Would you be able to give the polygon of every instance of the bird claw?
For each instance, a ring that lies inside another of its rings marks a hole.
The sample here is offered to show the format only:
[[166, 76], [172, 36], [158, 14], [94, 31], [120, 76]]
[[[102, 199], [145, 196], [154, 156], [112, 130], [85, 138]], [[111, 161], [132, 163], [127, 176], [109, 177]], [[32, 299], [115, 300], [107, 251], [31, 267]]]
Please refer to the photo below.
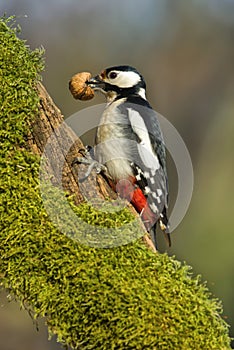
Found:
[[107, 171], [106, 167], [102, 164], [98, 162], [94, 159], [92, 157], [90, 154], [90, 146], [86, 146], [85, 152], [85, 156], [83, 157], [78, 157], [74, 158], [71, 165], [73, 166], [76, 164], [83, 164], [88, 165], [88, 168], [86, 172], [85, 171], [85, 176], [81, 178], [79, 178], [79, 182], [84, 182], [90, 175], [93, 169], [95, 169], [97, 174], [101, 173], [102, 171], [105, 172]]

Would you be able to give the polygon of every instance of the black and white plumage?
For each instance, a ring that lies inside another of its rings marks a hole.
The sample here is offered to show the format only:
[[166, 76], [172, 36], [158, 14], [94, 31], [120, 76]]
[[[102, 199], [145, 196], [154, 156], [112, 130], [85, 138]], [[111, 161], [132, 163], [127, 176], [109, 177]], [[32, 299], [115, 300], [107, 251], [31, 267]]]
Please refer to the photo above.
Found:
[[[101, 74], [87, 82], [94, 90], [99, 90], [106, 96], [107, 104], [98, 127], [96, 135], [95, 148], [95, 157], [98, 162], [105, 165], [114, 185], [121, 196], [130, 200], [136, 209], [140, 214], [146, 228], [150, 232], [155, 232], [157, 221], [165, 234], [170, 246], [170, 237], [168, 227], [167, 213], [168, 201], [168, 192], [166, 162], [166, 152], [160, 127], [156, 113], [152, 108], [146, 98], [146, 85], [143, 77], [135, 68], [128, 66], [116, 66], [104, 70]], [[155, 234], [153, 238], [155, 242]]]

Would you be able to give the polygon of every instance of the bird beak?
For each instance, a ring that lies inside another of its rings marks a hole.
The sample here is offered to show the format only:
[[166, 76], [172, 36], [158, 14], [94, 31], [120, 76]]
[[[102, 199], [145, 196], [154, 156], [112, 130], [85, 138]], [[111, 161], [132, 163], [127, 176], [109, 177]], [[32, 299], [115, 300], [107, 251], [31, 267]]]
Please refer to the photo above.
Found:
[[105, 85], [105, 83], [100, 76], [101, 75], [98, 75], [93, 78], [92, 78], [85, 83], [91, 87], [91, 88], [95, 90], [96, 89], [104, 89]]

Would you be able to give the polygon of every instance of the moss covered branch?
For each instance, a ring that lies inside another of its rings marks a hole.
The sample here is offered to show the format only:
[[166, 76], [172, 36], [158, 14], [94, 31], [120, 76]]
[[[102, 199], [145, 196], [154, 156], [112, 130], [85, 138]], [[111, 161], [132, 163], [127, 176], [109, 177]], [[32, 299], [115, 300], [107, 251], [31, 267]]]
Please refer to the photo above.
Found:
[[[231, 349], [228, 334], [228, 327], [221, 317], [221, 307], [219, 302], [212, 298], [206, 287], [196, 278], [192, 277], [190, 268], [164, 254], [154, 254], [139, 240], [126, 245], [110, 249], [98, 249], [83, 245], [63, 234], [51, 220], [44, 206], [39, 189], [39, 179], [40, 155], [43, 149], [43, 126], [37, 121], [44, 102], [38, 87], [39, 74], [42, 68], [41, 52], [37, 50], [32, 53], [22, 40], [17, 39], [16, 31], [4, 17], [0, 22], [0, 69], [1, 89], [0, 130], [1, 146], [0, 150], [1, 174], [0, 180], [1, 196], [0, 274], [2, 286], [7, 289], [36, 316], [44, 316], [51, 334], [56, 334], [60, 342], [70, 346], [74, 349], [130, 349]], [[73, 173], [68, 169], [64, 178], [63, 186], [67, 192], [79, 193]], [[93, 213], [93, 208], [86, 208], [86, 220], [101, 222], [112, 220], [104, 213]], [[36, 142], [32, 133], [35, 128], [42, 130], [40, 140]], [[77, 215], [81, 215], [83, 209], [77, 196]], [[50, 103], [46, 102], [46, 109], [50, 109]], [[132, 234], [138, 228], [132, 227]]]

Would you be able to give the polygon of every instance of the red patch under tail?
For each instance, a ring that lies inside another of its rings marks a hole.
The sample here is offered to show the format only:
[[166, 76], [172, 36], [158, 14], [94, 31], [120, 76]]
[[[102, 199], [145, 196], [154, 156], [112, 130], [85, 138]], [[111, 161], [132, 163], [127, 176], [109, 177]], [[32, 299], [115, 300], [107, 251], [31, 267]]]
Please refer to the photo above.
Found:
[[139, 214], [141, 214], [141, 218], [147, 230], [148, 231], [149, 231], [156, 221], [156, 214], [152, 212], [147, 203], [147, 200], [141, 189], [139, 187], [135, 187], [134, 183], [134, 179], [130, 178], [128, 179], [123, 179], [118, 182], [116, 186], [116, 190], [122, 198], [124, 198], [128, 200], [134, 207]]

